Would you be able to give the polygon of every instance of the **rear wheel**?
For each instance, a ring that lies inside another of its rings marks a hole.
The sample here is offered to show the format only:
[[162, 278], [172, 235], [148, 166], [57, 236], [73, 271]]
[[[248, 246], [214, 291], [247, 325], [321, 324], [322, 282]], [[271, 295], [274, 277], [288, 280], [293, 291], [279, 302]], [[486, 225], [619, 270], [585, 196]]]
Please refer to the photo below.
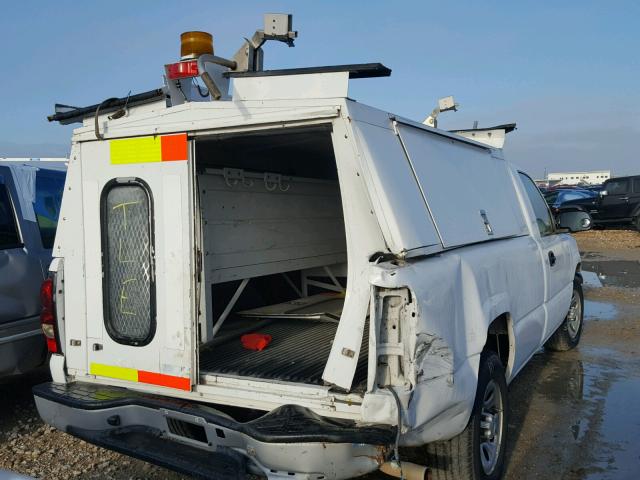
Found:
[[425, 446], [426, 454], [426, 463], [430, 470], [432, 480], [496, 480], [501, 478], [504, 466], [507, 426], [507, 388], [504, 368], [497, 354], [488, 350], [481, 355], [477, 391], [471, 418], [465, 430], [452, 440], [431, 443]]
[[634, 221], [634, 225], [636, 229], [636, 230], [640, 231], [640, 215], [639, 215], [635, 217]]
[[552, 351], [566, 351], [571, 349], [578, 345], [580, 339], [583, 326], [584, 303], [582, 286], [580, 280], [574, 280], [573, 291], [569, 310], [563, 322], [553, 335], [549, 339], [545, 344], [545, 348]]

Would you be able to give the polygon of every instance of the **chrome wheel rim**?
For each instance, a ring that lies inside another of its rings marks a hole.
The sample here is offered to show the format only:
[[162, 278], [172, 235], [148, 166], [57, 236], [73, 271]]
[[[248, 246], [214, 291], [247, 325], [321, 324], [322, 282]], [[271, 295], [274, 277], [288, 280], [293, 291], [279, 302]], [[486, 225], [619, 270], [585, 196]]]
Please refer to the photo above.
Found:
[[566, 318], [567, 328], [568, 333], [571, 338], [575, 339], [580, 329], [582, 318], [582, 308], [578, 291], [574, 289], [572, 297], [569, 311]]
[[501, 450], [503, 435], [503, 425], [504, 415], [502, 397], [498, 384], [494, 380], [490, 380], [485, 389], [480, 417], [480, 460], [485, 474], [489, 475], [495, 470]]

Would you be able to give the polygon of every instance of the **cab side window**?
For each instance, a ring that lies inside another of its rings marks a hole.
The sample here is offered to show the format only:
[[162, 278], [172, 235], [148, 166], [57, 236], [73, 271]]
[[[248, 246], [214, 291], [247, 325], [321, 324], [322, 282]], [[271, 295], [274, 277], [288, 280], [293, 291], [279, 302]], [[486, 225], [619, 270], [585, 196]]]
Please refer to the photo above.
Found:
[[39, 170], [36, 175], [36, 196], [34, 204], [34, 208], [43, 246], [44, 248], [49, 249], [53, 247], [63, 192], [65, 176], [61, 173], [53, 172], [44, 173]]
[[9, 195], [5, 185], [0, 183], [0, 249], [7, 249], [22, 246], [18, 232], [17, 225]]
[[520, 178], [525, 188], [528, 197], [532, 205], [538, 228], [542, 236], [553, 234], [555, 230], [553, 220], [547, 204], [544, 199], [535, 183], [525, 174], [519, 171]]
[[629, 187], [629, 182], [627, 178], [623, 180], [612, 180], [606, 183], [605, 189], [609, 195], [615, 195], [624, 194], [628, 193]]

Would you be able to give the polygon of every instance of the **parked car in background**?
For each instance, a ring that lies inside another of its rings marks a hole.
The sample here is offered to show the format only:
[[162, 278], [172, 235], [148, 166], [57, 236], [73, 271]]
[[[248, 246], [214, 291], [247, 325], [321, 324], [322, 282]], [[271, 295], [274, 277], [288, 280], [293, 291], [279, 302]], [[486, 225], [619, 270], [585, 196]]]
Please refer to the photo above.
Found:
[[573, 200], [582, 200], [597, 197], [597, 193], [590, 190], [572, 188], [570, 189], [559, 189], [545, 192], [544, 195], [546, 201], [555, 214], [565, 202]]
[[41, 310], [39, 292], [40, 286], [48, 272], [66, 174], [66, 164], [61, 162], [28, 161], [24, 162], [0, 161], [0, 377], [23, 373], [43, 364], [46, 358], [46, 346], [41, 332], [39, 316]]
[[586, 211], [591, 215], [593, 223], [600, 226], [615, 224], [631, 224], [640, 231], [640, 175], [620, 177], [610, 179], [604, 182], [602, 189], [597, 196], [590, 198], [569, 200], [562, 204], [562, 209], [578, 209]]
[[586, 190], [592, 191], [598, 193], [603, 190], [603, 186], [602, 184], [598, 184], [596, 185], [585, 185], [583, 188]]

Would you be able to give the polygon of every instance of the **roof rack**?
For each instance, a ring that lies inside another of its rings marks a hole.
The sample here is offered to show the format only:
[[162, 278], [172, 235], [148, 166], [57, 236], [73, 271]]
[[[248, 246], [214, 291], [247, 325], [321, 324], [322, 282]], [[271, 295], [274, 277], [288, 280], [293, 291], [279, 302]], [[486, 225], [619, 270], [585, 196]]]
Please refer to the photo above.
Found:
[[494, 130], [505, 130], [505, 133], [510, 133], [516, 129], [516, 123], [510, 123], [506, 124], [498, 125], [495, 126], [478, 128], [466, 129], [461, 129], [449, 130], [454, 133], [467, 132], [478, 132]]
[[[365, 63], [363, 64], [352, 64], [285, 69], [241, 72], [226, 72], [224, 76], [234, 78], [297, 75], [323, 73], [348, 72], [350, 79], [385, 77], [391, 75], [391, 69], [380, 63]], [[55, 105], [56, 113], [47, 117], [50, 122], [56, 121], [65, 124], [75, 123], [95, 114], [96, 110], [100, 107], [100, 113], [106, 113], [114, 111], [125, 105], [132, 106], [156, 100], [165, 96], [163, 89], [155, 89], [149, 91], [124, 97], [109, 99], [102, 103], [84, 107], [76, 107], [59, 104]]]
[[116, 110], [125, 105], [131, 106], [137, 105], [161, 98], [165, 95], [163, 89], [155, 89], [149, 91], [120, 98], [112, 98], [101, 103], [85, 107], [72, 107], [60, 104], [55, 105], [56, 113], [47, 117], [49, 122], [57, 121], [63, 124], [68, 124], [80, 121], [84, 118], [95, 114], [96, 110], [100, 107], [100, 112], [105, 113]]
[[488, 145], [493, 148], [503, 149], [507, 134], [517, 129], [516, 123], [509, 123], [489, 127], [466, 129], [449, 130], [451, 132], [474, 141]]
[[263, 76], [276, 76], [295, 75], [325, 73], [344, 72], [349, 72], [349, 79], [386, 77], [391, 75], [391, 69], [380, 63], [367, 63], [363, 64], [352, 64], [325, 66], [296, 68], [286, 69], [236, 72], [232, 71], [225, 72], [223, 75], [228, 78], [260, 77]]

